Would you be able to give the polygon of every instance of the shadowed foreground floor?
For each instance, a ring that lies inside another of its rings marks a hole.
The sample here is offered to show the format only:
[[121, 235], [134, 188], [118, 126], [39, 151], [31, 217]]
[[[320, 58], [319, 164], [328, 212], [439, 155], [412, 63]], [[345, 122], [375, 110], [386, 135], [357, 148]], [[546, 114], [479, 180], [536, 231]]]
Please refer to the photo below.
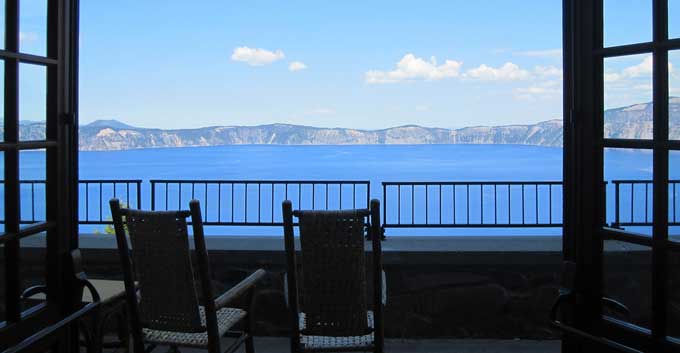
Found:
[[[393, 339], [386, 339], [386, 353], [449, 353], [538, 353], [545, 353], [560, 352], [560, 341], [504, 340], [458, 339], [409, 340]], [[261, 337], [255, 339], [255, 349], [257, 353], [289, 353], [288, 338], [283, 338]], [[206, 352], [202, 350], [197, 350], [183, 349], [182, 352]], [[153, 352], [165, 352], [168, 350], [160, 346]], [[242, 347], [238, 352], [241, 353], [244, 351]]]

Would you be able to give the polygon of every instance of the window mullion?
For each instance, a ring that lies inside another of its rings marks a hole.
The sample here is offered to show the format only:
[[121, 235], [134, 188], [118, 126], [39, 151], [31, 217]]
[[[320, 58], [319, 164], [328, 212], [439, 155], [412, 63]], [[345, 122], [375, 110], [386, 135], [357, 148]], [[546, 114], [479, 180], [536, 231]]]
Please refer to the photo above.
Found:
[[[18, 72], [18, 59], [8, 58], [4, 60], [4, 140], [6, 144], [15, 144], [19, 141], [18, 83], [19, 79]], [[5, 210], [5, 231], [9, 233], [19, 231], [20, 206], [19, 195], [19, 150], [5, 151], [4, 166], [5, 194], [4, 206]], [[18, 322], [21, 318], [20, 298], [19, 257], [19, 239], [14, 239], [7, 242], [4, 247], [6, 277], [5, 282], [5, 298], [6, 318], [8, 322]], [[5, 44], [8, 51], [18, 52], [19, 43], [19, 5], [18, 0], [7, 0], [5, 4]]]
[[[668, 238], [668, 178], [669, 158], [668, 139], [668, 100], [668, 49], [656, 46], [653, 52], [654, 56], [653, 65], [653, 129], [654, 141], [659, 142], [654, 149], [653, 192], [654, 198], [653, 223], [652, 272], [652, 287], [655, 289], [652, 294], [652, 336], [656, 349], [662, 349], [666, 334], [667, 313], [667, 256], [665, 244]], [[653, 24], [654, 42], [659, 43], [667, 41], [668, 37], [668, 0], [653, 0]]]

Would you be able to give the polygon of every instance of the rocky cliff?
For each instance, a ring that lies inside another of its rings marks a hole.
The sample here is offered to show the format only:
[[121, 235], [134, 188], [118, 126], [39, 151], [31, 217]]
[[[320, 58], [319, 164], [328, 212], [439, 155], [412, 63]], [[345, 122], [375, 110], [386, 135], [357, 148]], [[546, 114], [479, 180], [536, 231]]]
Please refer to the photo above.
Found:
[[[190, 129], [176, 129], [172, 130], [143, 128], [134, 127], [114, 120], [100, 120], [80, 127], [80, 148], [84, 151], [199, 146], [242, 144], [318, 145], [327, 144], [519, 144], [549, 146], [562, 146], [562, 120], [556, 119], [529, 125], [487, 126], [469, 127], [457, 129], [431, 128], [414, 125], [410, 125], [378, 130], [367, 130], [344, 128], [321, 128], [284, 124], [275, 124], [255, 126], [219, 126]], [[652, 103], [644, 103], [605, 111], [605, 136], [617, 138], [652, 138]], [[44, 123], [30, 122], [20, 125], [20, 137], [25, 140], [38, 140], [44, 138]], [[680, 139], [680, 98], [672, 98], [670, 109], [670, 131], [672, 139]]]

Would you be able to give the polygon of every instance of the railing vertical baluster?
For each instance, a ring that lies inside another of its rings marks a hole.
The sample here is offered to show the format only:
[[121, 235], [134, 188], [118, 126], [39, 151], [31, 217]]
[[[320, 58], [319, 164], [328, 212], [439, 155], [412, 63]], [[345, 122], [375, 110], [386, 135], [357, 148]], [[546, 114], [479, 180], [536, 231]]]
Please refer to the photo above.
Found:
[[205, 213], [204, 217], [207, 222], [209, 217], [208, 212], [208, 182], [205, 182], [204, 187], [205, 204], [204, 207]]
[[645, 221], [647, 224], [648, 220], [648, 200], [649, 196], [648, 191], [648, 185], [650, 184], [645, 183]]
[[257, 205], [258, 211], [258, 223], [261, 222], [261, 183], [258, 182], [258, 201]]
[[298, 183], [298, 210], [301, 209], [302, 209], [301, 197], [302, 191], [302, 183]]
[[398, 200], [397, 204], [398, 208], [398, 224], [401, 224], [401, 189], [401, 185], [398, 185]]
[[497, 196], [497, 184], [494, 184], [494, 225], [498, 224], [497, 213], [498, 213]]
[[179, 193], [178, 202], [178, 210], [181, 210], [182, 190], [182, 184], [180, 181], [178, 184]]
[[553, 184], [549, 184], [549, 207], [548, 205], [549, 211], [549, 223], [547, 224], [551, 224], [553, 223], [552, 218], [552, 188]]
[[[429, 202], [428, 197], [429, 195], [428, 186], [426, 183], [425, 188], [425, 223], [428, 224], [429, 220]], [[414, 205], [411, 206], [414, 208]]]
[[89, 221], [89, 183], [87, 182], [85, 182], [85, 210], [86, 215], [85, 220], [86, 222]]
[[142, 208], [141, 193], [141, 180], [138, 180], [135, 182], [136, 186], [136, 195], [137, 199], [136, 203], [137, 205], [137, 209], [141, 209]]
[[357, 184], [352, 184], [352, 208], [357, 208]]
[[30, 183], [31, 189], [31, 221], [34, 222], [35, 222], [35, 183], [33, 182]]
[[128, 182], [125, 183], [126, 187], [126, 200], [128, 207], [132, 207], [131, 203], [130, 202], [130, 183]]
[[218, 216], [217, 217], [217, 222], [220, 223], [221, 223], [221, 198], [222, 194], [221, 191], [221, 187], [222, 183], [220, 182], [217, 183], [218, 187], [218, 193], [217, 212]]
[[370, 201], [371, 195], [370, 197], [371, 188], [371, 184], [369, 180], [368, 183], [366, 185], [366, 208], [369, 209], [370, 207]]
[[452, 209], [453, 217], [453, 222], [452, 222], [455, 226], [456, 222], [456, 186], [458, 186], [454, 183], [452, 186], [452, 191], [453, 205]]
[[511, 202], [511, 186], [512, 185], [508, 184], [508, 225], [512, 224], [511, 219], [511, 207], [512, 203]]
[[328, 210], [328, 204], [329, 200], [328, 193], [328, 188], [329, 186], [327, 182], [325, 185], [325, 209]]
[[195, 199], [195, 182], [192, 182], [191, 185], [191, 198], [192, 200]]
[[271, 222], [274, 223], [274, 214], [275, 200], [274, 202], [275, 196], [275, 184], [273, 183], [271, 183]]
[[630, 222], [633, 223], [634, 221], [634, 185], [635, 184], [631, 183], [631, 199], [630, 218]]
[[387, 197], [387, 188], [386, 184], [383, 183], [382, 185], [383, 191], [383, 199], [382, 197], [383, 203], [382, 207], [383, 209], [383, 224], [386, 224], [387, 222], [387, 202], [388, 204]]
[[411, 221], [412, 225], [414, 222], [414, 213], [415, 215], [414, 208], [415, 208], [414, 205], [415, 204], [414, 197], [415, 192], [414, 194], [415, 185], [412, 185], [411, 188]]
[[673, 195], [672, 200], [673, 206], [672, 204], [673, 216], [673, 223], [676, 223], [676, 183], [674, 182], [672, 183], [673, 187]]
[[103, 219], [102, 213], [103, 209], [102, 198], [103, 200], [103, 192], [102, 187], [103, 189], [103, 184], [101, 183], [99, 183], [99, 221], [101, 222]]
[[244, 190], [245, 198], [244, 217], [246, 224], [248, 220], [248, 184], [246, 181]]
[[466, 184], [466, 193], [467, 201], [466, 210], [467, 224], [471, 223], [470, 222], [470, 197], [469, 184]]
[[539, 224], [538, 203], [539, 201], [538, 194], [538, 184], [535, 184], [535, 214], [536, 224]]
[[343, 185], [341, 182], [339, 185], [339, 209], [343, 209], [342, 204], [342, 197], [343, 191], [342, 189]]
[[484, 212], [483, 201], [484, 203], [483, 196], [484, 185], [480, 184], [480, 224], [484, 224], [484, 220], [483, 215], [484, 217]]
[[522, 224], [525, 224], [525, 189], [524, 184], [521, 184], [521, 191], [522, 193], [521, 198], [522, 216]]
[[438, 194], [439, 200], [439, 224], [442, 224], [442, 186], [443, 185], [439, 184], [439, 196]]
[[316, 209], [315, 208], [315, 185], [317, 184], [312, 183], [312, 210]]
[[233, 182], [231, 184], [231, 190], [230, 194], [231, 198], [231, 209], [230, 207], [231, 215], [231, 221], [233, 224], [234, 220], [234, 188], [235, 186]]

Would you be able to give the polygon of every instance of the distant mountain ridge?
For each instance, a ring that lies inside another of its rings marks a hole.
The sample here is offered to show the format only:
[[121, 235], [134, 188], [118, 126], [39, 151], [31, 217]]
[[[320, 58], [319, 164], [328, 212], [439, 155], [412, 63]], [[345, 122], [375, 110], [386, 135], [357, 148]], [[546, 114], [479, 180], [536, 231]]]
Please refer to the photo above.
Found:
[[[189, 129], [164, 129], [135, 127], [116, 120], [99, 120], [80, 127], [80, 149], [86, 151], [124, 150], [129, 149], [227, 145], [244, 144], [301, 145], [324, 145], [381, 144], [517, 144], [558, 147], [562, 145], [562, 119], [555, 119], [528, 125], [486, 126], [468, 127], [456, 129], [434, 128], [410, 125], [377, 130], [368, 130], [345, 128], [323, 128], [285, 124], [273, 124], [254, 126], [218, 126]], [[652, 138], [652, 103], [644, 103], [605, 111], [605, 136], [615, 138]], [[680, 98], [672, 98], [670, 106], [670, 133], [672, 139], [680, 139]], [[20, 125], [20, 137], [25, 140], [38, 140], [44, 138], [44, 124], [33, 123]]]

